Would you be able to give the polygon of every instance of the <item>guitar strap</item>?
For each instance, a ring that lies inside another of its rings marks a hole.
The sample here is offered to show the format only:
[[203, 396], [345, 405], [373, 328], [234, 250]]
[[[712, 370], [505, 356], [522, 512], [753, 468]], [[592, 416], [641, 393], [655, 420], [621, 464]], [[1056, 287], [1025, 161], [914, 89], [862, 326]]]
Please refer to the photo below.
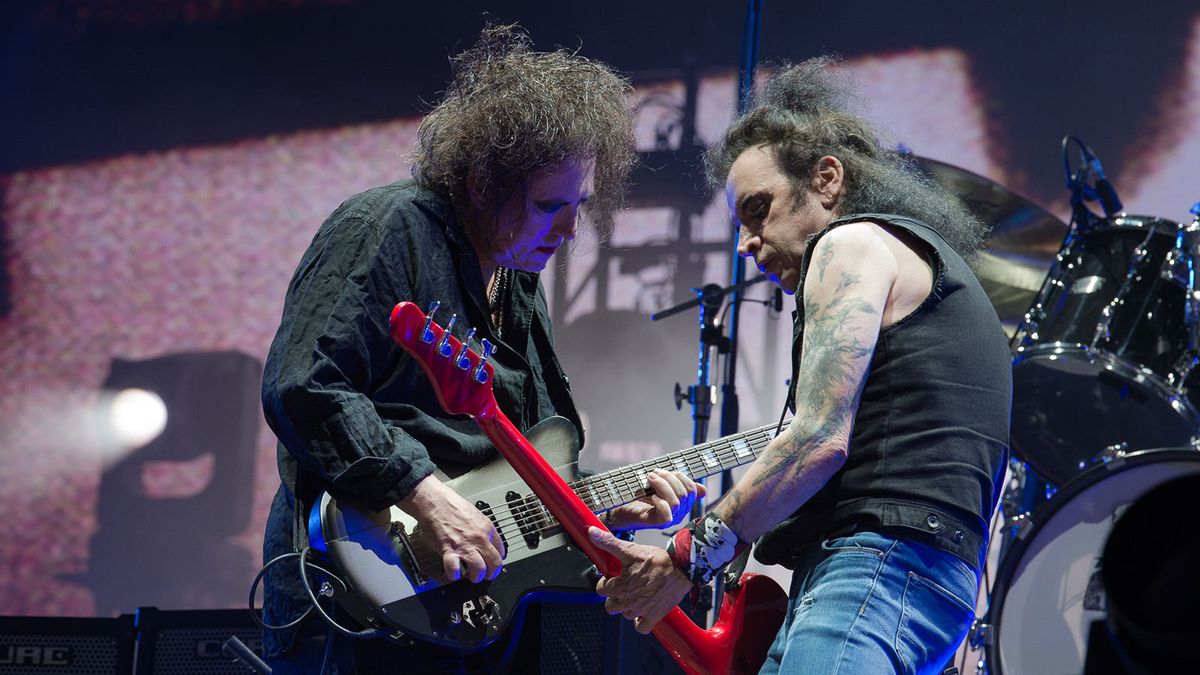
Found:
[[542, 360], [543, 376], [552, 404], [556, 408], [556, 413], [570, 420], [575, 427], [578, 434], [578, 447], [582, 448], [585, 441], [585, 431], [573, 399], [569, 380], [554, 352], [552, 335], [548, 325], [539, 320], [538, 312], [534, 312], [531, 323], [531, 330], [536, 331], [535, 344], [540, 343], [548, 347], [547, 358]]
[[323, 489], [319, 485], [319, 480], [301, 467], [296, 473], [295, 491], [292, 495], [292, 552], [301, 552], [308, 544], [308, 522], [312, 517], [313, 508], [317, 508]]
[[293, 503], [293, 531], [292, 544], [293, 552], [299, 553], [309, 544], [308, 537], [308, 522], [312, 510], [315, 506], [315, 496], [312, 491], [307, 489], [306, 471], [300, 468], [296, 473], [296, 480], [295, 491], [291, 496]]

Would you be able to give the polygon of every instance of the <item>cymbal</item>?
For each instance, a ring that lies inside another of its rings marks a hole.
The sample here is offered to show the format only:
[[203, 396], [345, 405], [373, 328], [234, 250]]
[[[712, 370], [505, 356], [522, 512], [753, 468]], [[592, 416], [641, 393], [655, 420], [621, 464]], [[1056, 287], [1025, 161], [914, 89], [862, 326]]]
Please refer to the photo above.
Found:
[[1068, 225], [1036, 204], [989, 179], [962, 168], [929, 158], [913, 156], [916, 165], [935, 182], [957, 196], [974, 215], [991, 227], [985, 250], [973, 264], [973, 268], [1006, 327], [1012, 330], [1030, 306], [1060, 248]]

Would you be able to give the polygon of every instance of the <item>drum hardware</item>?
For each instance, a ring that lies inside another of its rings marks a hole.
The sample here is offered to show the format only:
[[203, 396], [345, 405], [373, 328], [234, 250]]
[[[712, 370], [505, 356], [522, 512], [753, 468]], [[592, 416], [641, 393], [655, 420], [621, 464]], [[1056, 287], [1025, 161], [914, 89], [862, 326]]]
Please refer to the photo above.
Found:
[[[1062, 241], [1059, 252], [1054, 258], [1050, 268], [1042, 285], [1028, 310], [1021, 319], [1010, 342], [1010, 347], [1017, 351], [1021, 343], [1021, 337], [1024, 333], [1031, 340], [1038, 341], [1037, 327], [1048, 315], [1046, 304], [1053, 293], [1064, 291], [1066, 287], [1062, 275], [1064, 270], [1068, 271], [1074, 268], [1071, 258], [1073, 245], [1077, 237], [1078, 229], [1073, 219]], [[1072, 284], [1070, 295], [1086, 288], [1086, 293], [1096, 292], [1105, 284], [1093, 274]], [[1079, 283], [1086, 280], [1086, 285]]]
[[1093, 466], [1100, 465], [1106, 465], [1121, 460], [1128, 454], [1129, 445], [1126, 441], [1107, 446], [1088, 461], [1080, 461], [1078, 467], [1081, 472]]
[[1200, 354], [1200, 298], [1197, 294], [1197, 265], [1200, 261], [1200, 213], [1188, 227], [1181, 227], [1177, 236], [1176, 247], [1181, 253], [1181, 257], [1186, 263], [1185, 324], [1188, 330], [1189, 350], [1193, 355]]
[[992, 633], [990, 624], [982, 618], [975, 618], [972, 623], [966, 639], [970, 649], [982, 653], [975, 666], [975, 672], [979, 675], [987, 673], [987, 649], [991, 644]]
[[1111, 445], [1106, 447], [1097, 457], [1097, 462], [1106, 464], [1115, 460], [1125, 457], [1129, 448], [1128, 442], [1122, 442], [1120, 443]]
[[1111, 326], [1115, 312], [1124, 305], [1134, 281], [1141, 279], [1144, 272], [1142, 268], [1147, 257], [1150, 240], [1157, 234], [1156, 226], [1151, 226], [1141, 244], [1133, 250], [1133, 259], [1130, 264], [1123, 283], [1112, 299], [1101, 311], [1101, 318], [1097, 325], [1090, 346], [1090, 350], [1096, 350], [1102, 342], [1107, 343], [1112, 341]]
[[1032, 516], [1032, 509], [1028, 508], [1025, 493], [1026, 480], [1028, 475], [1028, 468], [1026, 464], [1015, 458], [1009, 458], [1009, 478], [1002, 493], [1000, 505], [1004, 518], [1004, 531], [1010, 536], [1015, 535], [1019, 528]]
[[1184, 394], [1184, 387], [1195, 367], [1200, 361], [1196, 354], [1189, 352], [1181, 356], [1168, 375], [1168, 382], [1175, 390], [1180, 395]]

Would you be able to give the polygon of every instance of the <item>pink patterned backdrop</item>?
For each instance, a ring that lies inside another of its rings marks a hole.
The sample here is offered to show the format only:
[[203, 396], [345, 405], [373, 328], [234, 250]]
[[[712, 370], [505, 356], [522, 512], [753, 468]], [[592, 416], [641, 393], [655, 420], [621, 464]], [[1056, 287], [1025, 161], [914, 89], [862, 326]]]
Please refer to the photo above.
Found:
[[[91, 591], [71, 578], [89, 569], [88, 542], [97, 529], [96, 508], [102, 472], [119, 459], [96, 432], [94, 413], [112, 358], [142, 359], [180, 352], [232, 350], [263, 359], [277, 324], [284, 291], [295, 264], [321, 221], [347, 195], [409, 175], [406, 154], [414, 142], [415, 121], [399, 121], [274, 136], [214, 147], [188, 148], [12, 174], [2, 184], [12, 311], [0, 320], [0, 462], [0, 614], [87, 616], [98, 612]], [[908, 52], [851, 61], [873, 115], [916, 152], [1019, 186], [1021, 175], [1007, 167], [988, 132], [987, 105], [971, 81], [969, 64], [959, 52], [948, 49]], [[1183, 220], [1190, 202], [1200, 197], [1194, 180], [1200, 133], [1200, 39], [1193, 39], [1185, 90], [1171, 94], [1172, 113], [1157, 137], [1173, 141], [1157, 149], [1155, 161], [1132, 164], [1139, 172], [1115, 177], [1130, 211]], [[257, 561], [266, 511], [277, 484], [272, 436], [256, 410], [259, 421], [251, 522], [234, 542]], [[733, 76], [706, 79], [698, 113], [701, 137], [713, 139], [733, 111]], [[213, 468], [202, 461], [174, 467], [167, 465], [146, 479], [164, 493], [195, 491]], [[645, 212], [622, 218], [613, 245], [672, 240], [672, 229]], [[667, 282], [683, 288], [726, 279], [728, 259], [712, 259], [671, 270]], [[637, 301], [644, 279], [630, 278], [613, 286], [615, 295], [591, 303], [647, 311], [661, 309], [666, 300]], [[786, 321], [770, 322], [749, 314], [743, 338], [749, 346], [780, 340], [791, 331]], [[781, 387], [760, 400], [743, 400], [743, 427], [764, 423], [779, 409]], [[599, 449], [597, 460], [629, 461], [674, 448], [656, 442]], [[724, 207], [713, 207], [703, 215], [701, 232], [727, 232]], [[589, 344], [561, 345], [568, 366], [588, 360]], [[688, 445], [688, 421], [680, 416], [668, 421], [680, 445]], [[683, 372], [664, 374], [657, 386], [687, 380], [692, 355], [683, 355]], [[661, 372], [662, 363], [640, 364], [629, 354], [630, 375]], [[211, 606], [241, 606], [244, 596], [232, 594], [211, 598]], [[187, 550], [159, 550], [164, 565], [192, 553]], [[745, 355], [748, 373], [763, 367], [753, 350]], [[584, 316], [590, 307], [580, 304], [567, 317]], [[644, 143], [654, 119], [642, 119]], [[1062, 215], [1062, 202], [1044, 205]]]

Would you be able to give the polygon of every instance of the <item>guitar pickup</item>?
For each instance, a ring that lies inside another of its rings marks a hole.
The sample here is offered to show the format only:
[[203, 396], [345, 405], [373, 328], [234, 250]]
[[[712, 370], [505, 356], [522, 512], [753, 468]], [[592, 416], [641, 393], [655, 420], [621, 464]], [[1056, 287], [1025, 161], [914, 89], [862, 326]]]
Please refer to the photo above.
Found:
[[527, 546], [531, 549], [535, 549], [539, 547], [541, 536], [541, 507], [535, 496], [523, 497], [514, 491], [509, 491], [506, 495], [506, 500]]
[[505, 550], [508, 551], [508, 541], [504, 534], [504, 530], [491, 509], [491, 505], [481, 500], [475, 502], [476, 508], [486, 515], [492, 522], [500, 538]]

